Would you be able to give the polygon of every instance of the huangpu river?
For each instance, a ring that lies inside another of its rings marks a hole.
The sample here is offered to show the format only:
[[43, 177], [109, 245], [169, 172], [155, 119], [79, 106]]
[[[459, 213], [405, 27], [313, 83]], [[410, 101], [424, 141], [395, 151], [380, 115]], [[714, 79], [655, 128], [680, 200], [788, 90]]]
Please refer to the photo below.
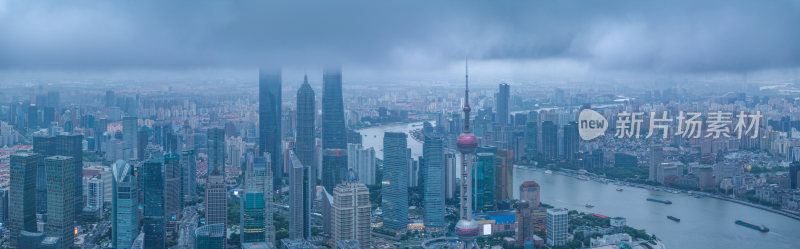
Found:
[[[675, 194], [632, 187], [581, 180], [568, 176], [555, 173], [547, 174], [542, 170], [515, 168], [513, 172], [514, 176], [514, 186], [519, 186], [522, 182], [532, 180], [538, 182], [541, 187], [541, 201], [554, 206], [613, 217], [618, 216], [625, 217], [629, 226], [655, 234], [669, 248], [800, 248], [800, 221], [764, 210], [710, 197], [698, 198], [683, 194]], [[383, 132], [407, 132], [420, 128], [421, 123], [410, 123], [381, 126], [359, 130], [365, 147], [375, 147], [377, 158], [383, 158]], [[771, 232], [764, 233], [734, 224], [735, 220], [743, 220], [754, 224], [767, 226]], [[414, 157], [422, 155], [422, 144], [409, 136], [408, 145]], [[671, 205], [646, 201], [647, 197], [673, 201]], [[680, 218], [681, 222], [674, 222], [665, 217], [670, 215]], [[514, 196], [519, 197], [518, 188], [514, 187]], [[586, 204], [592, 204], [594, 208], [587, 208]], [[620, 187], [624, 191], [616, 191]]]

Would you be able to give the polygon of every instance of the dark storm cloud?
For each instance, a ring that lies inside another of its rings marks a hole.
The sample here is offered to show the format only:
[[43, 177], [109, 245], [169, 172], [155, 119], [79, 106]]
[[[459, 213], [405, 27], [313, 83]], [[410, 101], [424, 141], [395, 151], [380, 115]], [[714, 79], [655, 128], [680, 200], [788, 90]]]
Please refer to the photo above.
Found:
[[594, 70], [670, 72], [745, 72], [765, 69], [798, 67], [800, 58], [800, 3], [789, 1], [589, 1], [508, 2], [446, 1], [416, 2], [311, 1], [301, 2], [275, 1], [108, 1], [32, 1], [0, 0], [0, 69], [12, 70], [67, 69], [185, 69], [227, 67], [251, 67], [263, 64], [279, 64], [299, 67], [332, 64], [344, 64], [362, 68], [441, 69], [468, 56], [477, 60], [543, 64], [554, 60]]

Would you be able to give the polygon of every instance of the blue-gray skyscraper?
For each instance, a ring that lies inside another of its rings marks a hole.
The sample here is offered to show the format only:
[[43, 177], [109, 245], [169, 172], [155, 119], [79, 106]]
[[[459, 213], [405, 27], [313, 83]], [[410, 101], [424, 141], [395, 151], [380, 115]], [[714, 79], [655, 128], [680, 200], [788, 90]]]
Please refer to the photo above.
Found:
[[346, 149], [325, 149], [323, 152], [323, 157], [322, 161], [323, 165], [322, 172], [322, 183], [328, 193], [331, 194], [335, 186], [343, 182], [345, 174], [347, 173], [348, 164], [347, 151]]
[[11, 234], [11, 246], [16, 247], [21, 231], [37, 232], [36, 215], [36, 202], [37, 172], [40, 158], [40, 154], [30, 153], [17, 153], [10, 156], [10, 178], [9, 182], [10, 186], [9, 211], [9, 226]]
[[426, 135], [423, 146], [424, 170], [423, 202], [424, 206], [424, 223], [426, 228], [436, 228], [440, 229], [444, 227], [445, 223], [444, 217], [445, 217], [444, 189], [445, 185], [444, 172], [444, 156], [442, 139], [433, 135]]
[[209, 128], [207, 131], [207, 153], [208, 157], [207, 166], [207, 174], [210, 175], [215, 171], [219, 171], [219, 174], [224, 175], [225, 173], [225, 130], [221, 128]]
[[508, 124], [509, 114], [510, 114], [509, 110], [510, 94], [510, 88], [509, 84], [505, 83], [501, 83], [499, 86], [499, 91], [496, 97], [496, 107], [497, 111], [495, 119], [496, 123], [504, 125]]
[[316, 165], [315, 146], [315, 97], [314, 92], [309, 84], [306, 76], [303, 83], [297, 93], [297, 112], [296, 129], [295, 154], [302, 164], [310, 167], [310, 173], [309, 178], [312, 187], [316, 185], [316, 173], [317, 169]]
[[74, 244], [74, 235], [73, 230], [75, 223], [75, 206], [74, 189], [73, 184], [75, 183], [74, 178], [78, 177], [70, 166], [74, 166], [74, 158], [67, 156], [52, 156], [44, 159], [47, 177], [47, 195], [48, 199], [47, 212], [47, 225], [45, 231], [48, 237], [60, 237], [60, 243], [59, 248], [71, 248]]
[[[75, 218], [79, 221], [83, 206], [82, 167], [82, 160], [83, 156], [82, 147], [83, 135], [78, 135], [61, 134], [54, 136], [34, 137], [33, 142], [33, 150], [43, 157], [47, 157], [59, 155], [64, 156], [69, 156], [73, 158], [72, 163], [74, 164], [68, 166], [73, 170], [75, 177], [73, 186], [74, 188], [73, 192], [75, 200], [72, 202], [75, 206]], [[46, 176], [46, 171], [44, 164], [40, 164], [37, 174], [37, 188], [38, 192], [37, 209], [43, 213], [47, 213]]]
[[407, 134], [400, 132], [386, 132], [383, 139], [384, 149], [384, 174], [382, 189], [382, 201], [384, 228], [395, 231], [401, 231], [406, 228], [408, 220], [408, 166], [407, 143]]
[[166, 235], [165, 226], [166, 224], [165, 211], [163, 158], [158, 157], [150, 160], [144, 163], [143, 169], [144, 203], [144, 216], [142, 222], [142, 229], [144, 233], [144, 248], [155, 248], [157, 249], [166, 247]]
[[265, 151], [270, 153], [273, 177], [273, 183], [274, 187], [281, 186], [282, 182], [283, 171], [281, 125], [282, 117], [281, 111], [282, 97], [281, 98], [282, 77], [280, 68], [261, 68], [259, 71], [259, 135], [258, 152], [257, 156], [263, 156]]
[[139, 219], [138, 214], [138, 189], [132, 166], [123, 160], [119, 160], [112, 165], [112, 247], [120, 249], [130, 249], [134, 241], [139, 233], [138, 224]]
[[344, 110], [342, 92], [342, 74], [340, 68], [324, 69], [323, 76], [322, 111], [322, 149], [346, 149], [346, 132], [344, 118]]

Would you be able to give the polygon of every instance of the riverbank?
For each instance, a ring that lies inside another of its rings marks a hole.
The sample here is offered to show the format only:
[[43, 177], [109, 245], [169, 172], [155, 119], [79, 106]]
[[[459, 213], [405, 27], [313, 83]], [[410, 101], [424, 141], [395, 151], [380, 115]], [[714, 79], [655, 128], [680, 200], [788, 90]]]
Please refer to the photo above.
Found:
[[[561, 169], [554, 172], [581, 180], [586, 180], [590, 179], [602, 183], [614, 182], [619, 185], [634, 187], [655, 191], [659, 191], [676, 194], [684, 193], [693, 196], [700, 195], [704, 197], [709, 197], [739, 204], [778, 214], [800, 221], [800, 215], [788, 211], [776, 209], [766, 206], [737, 199], [704, 192], [697, 192], [687, 191], [666, 186], [656, 186], [638, 183], [617, 180], [605, 178], [591, 173], [578, 173], [568, 169]], [[523, 166], [524, 168], [537, 170], [541, 168], [533, 167], [527, 167]]]

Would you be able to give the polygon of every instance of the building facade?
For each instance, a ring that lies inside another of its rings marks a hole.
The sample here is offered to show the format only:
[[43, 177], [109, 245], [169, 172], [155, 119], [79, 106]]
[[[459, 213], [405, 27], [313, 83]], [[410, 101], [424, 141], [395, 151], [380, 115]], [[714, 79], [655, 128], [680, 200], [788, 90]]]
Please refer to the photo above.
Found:
[[269, 153], [273, 176], [273, 187], [282, 185], [283, 170], [281, 125], [282, 117], [282, 73], [280, 68], [261, 68], [259, 72], [259, 131], [258, 156], [264, 155], [265, 152]]
[[382, 201], [384, 228], [397, 232], [405, 230], [408, 223], [408, 163], [407, 140], [407, 134], [400, 132], [386, 132], [383, 139], [384, 151], [384, 155], [382, 193]]
[[350, 171], [345, 182], [337, 186], [333, 191], [332, 230], [332, 237], [336, 245], [339, 241], [350, 240], [356, 240], [362, 245], [370, 245], [371, 237], [371, 214], [372, 210], [369, 198], [369, 189], [363, 184], [358, 182], [357, 176], [354, 172]]

